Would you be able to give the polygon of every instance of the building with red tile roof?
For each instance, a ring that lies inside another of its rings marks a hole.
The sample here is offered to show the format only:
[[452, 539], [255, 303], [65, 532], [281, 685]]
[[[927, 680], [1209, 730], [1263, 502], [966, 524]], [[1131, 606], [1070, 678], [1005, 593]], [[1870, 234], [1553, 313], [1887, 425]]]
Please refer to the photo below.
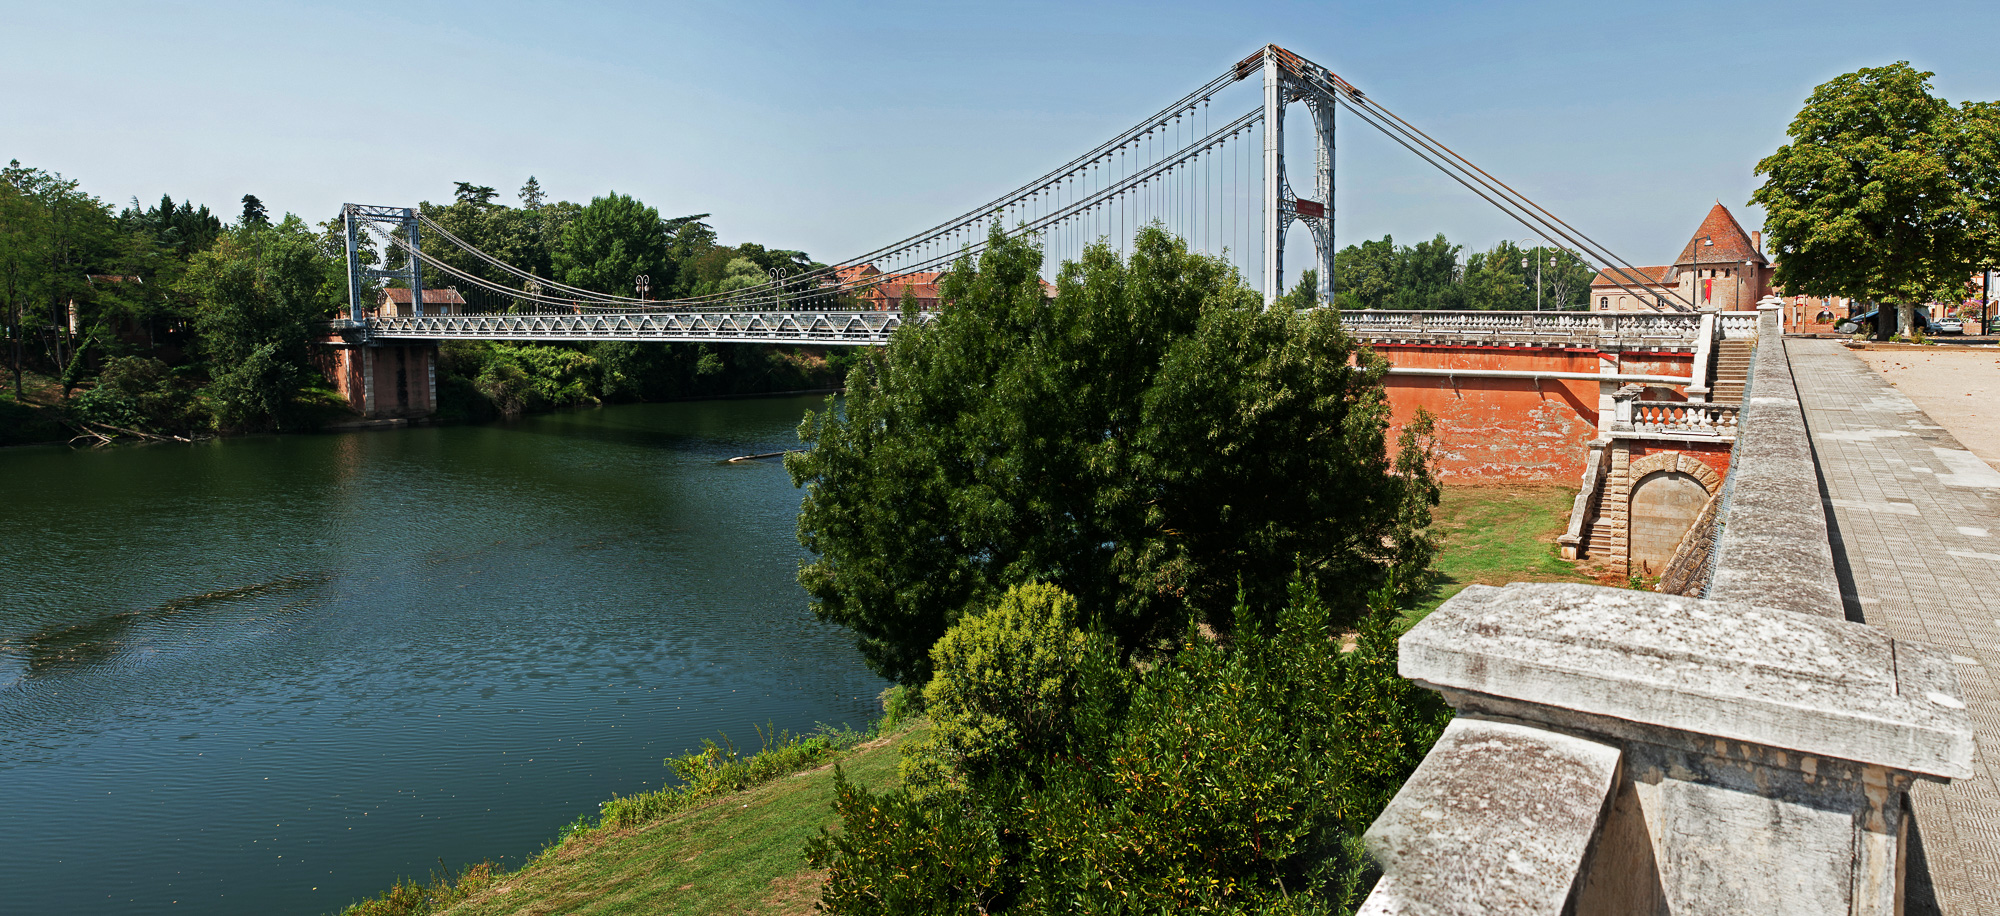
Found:
[[[423, 292], [424, 314], [428, 316], [445, 315], [464, 312], [468, 303], [455, 288], [426, 288]], [[376, 314], [381, 317], [408, 317], [413, 315], [411, 304], [413, 299], [411, 290], [407, 288], [387, 288], [382, 290], [377, 299]]]
[[1746, 232], [1726, 207], [1716, 202], [1672, 265], [1640, 268], [1646, 283], [1635, 283], [1603, 270], [1591, 281], [1591, 307], [1598, 311], [1658, 311], [1657, 296], [1707, 310], [1752, 311], [1759, 300], [1771, 294], [1772, 265], [1761, 251], [1761, 232]]

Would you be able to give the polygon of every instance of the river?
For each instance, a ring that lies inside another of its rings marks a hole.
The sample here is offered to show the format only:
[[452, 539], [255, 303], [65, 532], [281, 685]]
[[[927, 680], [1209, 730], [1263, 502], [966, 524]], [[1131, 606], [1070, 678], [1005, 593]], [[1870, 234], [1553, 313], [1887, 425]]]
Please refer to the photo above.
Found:
[[753, 751], [761, 724], [796, 731], [871, 719], [884, 683], [865, 669], [846, 631], [815, 622], [793, 577], [802, 554], [793, 533], [800, 496], [776, 460], [725, 465], [725, 457], [797, 447], [793, 428], [817, 396], [614, 407], [494, 425], [252, 438], [81, 451], [52, 447], [0, 450], [0, 913], [325, 913], [387, 888], [394, 879], [488, 858], [514, 867], [602, 799], [667, 783], [661, 760], [723, 733]]

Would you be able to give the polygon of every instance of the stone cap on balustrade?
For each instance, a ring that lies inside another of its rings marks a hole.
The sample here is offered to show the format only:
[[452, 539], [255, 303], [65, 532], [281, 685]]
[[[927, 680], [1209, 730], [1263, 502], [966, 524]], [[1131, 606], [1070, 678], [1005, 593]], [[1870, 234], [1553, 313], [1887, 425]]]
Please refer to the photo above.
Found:
[[1400, 641], [1400, 674], [1440, 692], [1464, 712], [1468, 705], [1563, 725], [1564, 716], [1753, 744], [1803, 754], [1827, 756], [1935, 778], [1972, 776], [1973, 734], [1958, 678], [1948, 659], [1924, 645], [1899, 641], [1868, 625], [1770, 608], [1579, 584], [1517, 583], [1503, 587], [1469, 586], [1410, 630]]
[[1601, 813], [1619, 770], [1621, 752], [1612, 745], [1516, 724], [1459, 717], [1451, 721], [1431, 751], [1364, 835], [1368, 849], [1385, 874], [1357, 916], [1417, 916], [1421, 914], [1561, 913], [1598, 832]]

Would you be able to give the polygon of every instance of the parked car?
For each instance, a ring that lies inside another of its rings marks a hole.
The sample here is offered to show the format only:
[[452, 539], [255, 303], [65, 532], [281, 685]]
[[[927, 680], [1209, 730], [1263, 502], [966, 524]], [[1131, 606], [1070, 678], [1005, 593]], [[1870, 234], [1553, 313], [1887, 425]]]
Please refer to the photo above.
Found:
[[[1876, 321], [1879, 310], [1874, 310], [1861, 315], [1838, 322], [1835, 327], [1836, 332], [1848, 334], [1857, 333], [1873, 328]], [[1924, 333], [1933, 335], [1946, 333], [1944, 326], [1931, 318], [1927, 308], [1919, 307], [1914, 310], [1914, 321], [1923, 329]], [[1962, 323], [1958, 328], [1950, 333], [1962, 333]]]
[[1943, 318], [1936, 323], [1940, 333], [1962, 335], [1964, 331], [1964, 322], [1957, 318]]

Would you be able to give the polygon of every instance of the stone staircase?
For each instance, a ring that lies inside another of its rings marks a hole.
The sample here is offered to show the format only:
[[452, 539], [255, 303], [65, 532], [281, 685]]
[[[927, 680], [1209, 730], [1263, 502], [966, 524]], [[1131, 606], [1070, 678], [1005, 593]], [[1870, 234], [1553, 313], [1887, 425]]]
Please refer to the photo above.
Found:
[[1750, 339], [1726, 339], [1720, 341], [1715, 351], [1715, 364], [1712, 376], [1710, 402], [1741, 404], [1755, 341]]

